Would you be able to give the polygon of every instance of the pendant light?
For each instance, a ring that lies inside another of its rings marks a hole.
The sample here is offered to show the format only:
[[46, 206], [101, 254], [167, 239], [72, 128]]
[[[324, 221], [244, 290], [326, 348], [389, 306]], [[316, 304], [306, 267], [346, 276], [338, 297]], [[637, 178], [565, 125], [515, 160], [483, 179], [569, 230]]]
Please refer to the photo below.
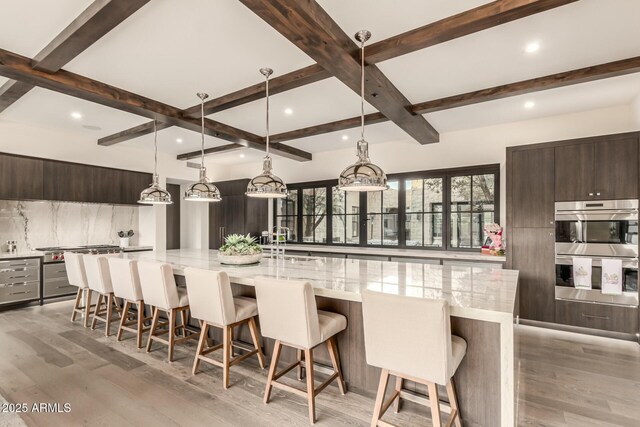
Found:
[[364, 137], [364, 45], [371, 35], [370, 31], [362, 30], [355, 34], [355, 39], [361, 43], [361, 137], [357, 144], [357, 152], [358, 160], [352, 165], [343, 170], [339, 177], [338, 188], [345, 191], [380, 191], [388, 189], [387, 178], [381, 168], [370, 161], [368, 151], [368, 144]]
[[204, 113], [204, 101], [209, 95], [205, 93], [197, 93], [197, 95], [201, 101], [201, 121], [202, 125], [201, 132], [201, 151], [202, 155], [201, 160], [201, 165], [199, 173], [199, 180], [189, 186], [185, 193], [184, 200], [206, 202], [217, 202], [221, 201], [221, 196], [218, 188], [206, 177], [206, 169], [204, 165], [204, 122], [205, 118]]
[[156, 204], [163, 204], [165, 205], [173, 203], [169, 192], [162, 188], [159, 184], [159, 180], [157, 172], [157, 124], [154, 119], [154, 172], [152, 184], [141, 192], [138, 203], [143, 204], [155, 205]]
[[288, 193], [287, 188], [283, 181], [278, 177], [272, 174], [272, 161], [269, 152], [269, 77], [274, 71], [269, 68], [261, 68], [260, 73], [265, 76], [266, 98], [266, 155], [263, 160], [263, 173], [252, 179], [249, 183], [245, 194], [250, 197], [259, 198], [282, 198], [286, 197]]

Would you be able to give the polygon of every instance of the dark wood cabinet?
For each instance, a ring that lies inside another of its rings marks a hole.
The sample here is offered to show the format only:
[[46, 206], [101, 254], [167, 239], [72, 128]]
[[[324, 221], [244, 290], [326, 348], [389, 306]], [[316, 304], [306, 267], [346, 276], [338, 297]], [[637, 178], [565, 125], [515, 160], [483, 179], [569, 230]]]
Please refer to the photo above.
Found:
[[634, 334], [638, 332], [638, 310], [634, 307], [629, 307], [571, 301], [556, 301], [556, 323], [589, 328], [630, 334]]
[[638, 149], [638, 137], [632, 137], [619, 140], [604, 141], [594, 144], [595, 158], [595, 184], [596, 198], [608, 200], [611, 199], [625, 199], [638, 198], [638, 168], [639, 164]]
[[245, 194], [248, 179], [243, 179], [216, 183], [222, 195], [222, 202], [210, 203], [209, 208], [209, 247], [216, 250], [222, 245], [224, 237], [230, 234], [248, 234], [259, 237], [261, 232], [268, 228], [268, 200], [249, 198]]
[[509, 171], [511, 206], [512, 212], [510, 221], [512, 227], [552, 227], [554, 223], [554, 148], [545, 148], [515, 151], [510, 153]]
[[43, 160], [39, 159], [5, 154], [0, 154], [0, 199], [5, 200], [41, 200], [43, 196]]
[[520, 316], [525, 319], [549, 322], [555, 322], [555, 263], [554, 253], [555, 236], [553, 228], [515, 228], [512, 232], [509, 248], [512, 254], [511, 268], [519, 271], [519, 298]]
[[52, 161], [44, 161], [44, 192], [43, 196], [44, 200], [83, 202], [95, 202], [93, 196], [94, 168], [91, 166], [72, 163]]
[[596, 141], [555, 147], [555, 195], [557, 201], [572, 201], [598, 199], [602, 200], [638, 198], [638, 136], [629, 136], [627, 137], [603, 137]]
[[173, 202], [171, 205], [167, 205], [166, 210], [166, 249], [180, 249], [181, 245], [180, 240], [181, 236], [180, 229], [180, 222], [181, 212], [180, 208], [182, 195], [180, 185], [172, 184], [167, 184], [166, 187], [172, 198]]

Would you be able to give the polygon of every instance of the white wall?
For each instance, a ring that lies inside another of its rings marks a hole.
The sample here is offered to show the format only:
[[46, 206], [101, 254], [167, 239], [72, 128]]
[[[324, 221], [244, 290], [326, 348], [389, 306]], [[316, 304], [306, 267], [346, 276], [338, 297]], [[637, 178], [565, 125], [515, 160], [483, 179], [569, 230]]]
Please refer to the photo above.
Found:
[[[388, 173], [459, 167], [495, 163], [501, 164], [501, 223], [505, 224], [506, 214], [506, 201], [504, 189], [506, 182], [505, 165], [506, 147], [604, 134], [626, 132], [640, 129], [640, 120], [636, 121], [637, 113], [632, 106], [620, 106], [609, 108], [556, 116], [440, 134], [440, 143], [423, 146], [408, 138], [404, 140], [372, 145], [370, 147], [370, 157]], [[312, 162], [298, 162], [278, 157], [274, 159], [274, 172], [286, 182], [297, 182], [337, 178], [342, 169], [355, 160], [355, 143], [354, 148], [314, 153]], [[245, 178], [250, 171], [260, 170], [260, 164], [252, 163], [228, 169], [223, 179], [232, 179]]]
[[[209, 203], [192, 202], [181, 200], [181, 248], [204, 249], [208, 249], [209, 245], [209, 217], [208, 213]], [[183, 195], [189, 184], [185, 184], [181, 186], [181, 192]]]

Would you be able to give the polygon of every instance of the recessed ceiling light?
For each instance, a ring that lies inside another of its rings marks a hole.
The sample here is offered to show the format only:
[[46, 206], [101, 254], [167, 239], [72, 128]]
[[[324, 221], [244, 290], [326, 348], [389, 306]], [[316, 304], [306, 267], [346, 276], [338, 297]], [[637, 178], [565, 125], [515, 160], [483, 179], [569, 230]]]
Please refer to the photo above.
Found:
[[347, 135], [342, 135], [342, 140], [346, 141], [347, 140], [349, 139], [349, 136]]
[[81, 113], [77, 112], [73, 112], [70, 114], [72, 118], [80, 120], [78, 119], [81, 119], [83, 117]]
[[525, 46], [525, 52], [528, 53], [534, 53], [540, 50], [540, 44], [537, 42], [531, 42]]
[[244, 158], [245, 156], [244, 152], [243, 154], [242, 152], [239, 156], [240, 158]]
[[290, 108], [285, 108], [284, 112], [286, 116], [287, 115], [291, 115], [293, 114], [293, 110]]
[[524, 104], [524, 108], [527, 109], [531, 109], [535, 106], [535, 102], [533, 101], [526, 101]]
[[183, 143], [183, 139], [182, 138], [178, 138], [177, 137], [176, 142], [180, 144]]

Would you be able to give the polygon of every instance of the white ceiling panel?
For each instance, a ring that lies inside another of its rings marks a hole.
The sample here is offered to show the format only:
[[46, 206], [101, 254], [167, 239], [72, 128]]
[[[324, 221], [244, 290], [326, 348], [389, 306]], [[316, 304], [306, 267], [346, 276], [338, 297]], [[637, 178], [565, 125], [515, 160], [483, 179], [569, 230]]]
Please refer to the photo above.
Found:
[[[432, 113], [425, 115], [430, 123], [436, 127], [441, 133], [487, 126], [503, 123], [534, 119], [543, 117], [597, 109], [613, 106], [630, 104], [640, 93], [640, 74], [633, 74], [614, 78], [586, 83], [524, 95]], [[529, 103], [534, 105], [530, 108], [524, 107]]]
[[14, 52], [32, 58], [48, 44], [84, 10], [91, 4], [94, 0], [57, 0], [53, 1], [33, 0], [0, 0], [0, 15], [2, 19], [2, 25], [0, 25], [0, 48]]
[[[640, 11], [640, 0], [616, 0], [613, 8], [611, 2], [596, 0], [581, 0], [581, 1], [409, 54], [378, 64], [380, 68], [411, 102], [415, 103], [484, 88], [598, 64], [640, 55], [640, 26], [637, 21]], [[532, 41], [540, 44], [540, 50], [533, 54], [525, 54], [525, 46]]]
[[199, 102], [195, 93], [204, 91], [215, 97], [261, 82], [261, 76], [257, 70], [261, 67], [268, 66], [283, 73], [310, 65], [313, 61], [237, 0], [193, 0], [187, 1], [153, 0], [89, 48], [70, 63], [66, 69], [92, 78], [184, 109]]
[[366, 29], [372, 32], [371, 43], [379, 41], [445, 18], [490, 2], [486, 0], [431, 0], [427, 1], [421, 0], [404, 0], [400, 1], [386, 0], [373, 1], [369, 0], [319, 0], [319, 3], [323, 8], [338, 24], [346, 33], [352, 36], [359, 30]]
[[[315, 83], [274, 95], [270, 96], [270, 124], [271, 134], [275, 134], [360, 115], [360, 97], [336, 78], [330, 78]], [[211, 115], [210, 118], [261, 135], [265, 135], [265, 100], [262, 99]], [[365, 102], [365, 113], [376, 112], [373, 107]], [[291, 109], [291, 114], [285, 114], [287, 109]]]

